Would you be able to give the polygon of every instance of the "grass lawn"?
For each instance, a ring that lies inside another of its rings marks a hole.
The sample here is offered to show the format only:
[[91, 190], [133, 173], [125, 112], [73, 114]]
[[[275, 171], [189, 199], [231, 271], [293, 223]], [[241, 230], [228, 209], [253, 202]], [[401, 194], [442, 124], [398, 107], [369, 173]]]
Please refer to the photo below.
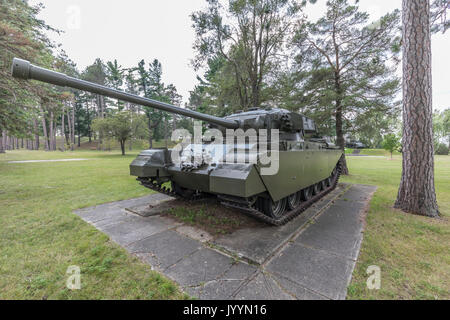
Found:
[[[117, 152], [103, 153], [93, 151], [61, 152], [25, 151], [12, 151], [0, 155], [0, 276], [0, 299], [170, 299], [185, 298], [173, 282], [165, 278], [112, 242], [104, 235], [72, 213], [72, 209], [123, 199], [141, 196], [150, 193], [129, 176], [128, 166], [136, 154], [123, 157]], [[66, 287], [67, 276], [66, 271], [69, 265], [78, 265], [81, 269], [81, 290], [70, 291]], [[63, 159], [61, 158], [87, 158], [89, 161], [7, 164], [9, 160]]]
[[[390, 152], [386, 150], [382, 149], [360, 149], [360, 153], [361, 155], [378, 156], [383, 156], [390, 157]], [[349, 148], [345, 148], [345, 153], [348, 154], [352, 154], [354, 149]], [[394, 150], [393, 155], [399, 155], [401, 154], [397, 151], [395, 151]]]
[[[112, 201], [141, 196], [150, 193], [129, 176], [128, 166], [136, 154], [121, 157], [118, 152], [79, 151], [73, 152], [13, 151], [0, 155], [0, 282], [0, 298], [37, 299], [168, 299], [185, 298], [174, 283], [155, 272], [112, 242], [104, 235], [72, 213], [74, 209]], [[450, 156], [436, 156], [436, 183], [438, 200], [443, 219], [437, 220], [403, 213], [391, 208], [395, 199], [401, 172], [401, 156], [393, 158], [347, 157], [351, 175], [341, 179], [345, 182], [379, 185], [371, 202], [361, 252], [348, 293], [349, 299], [450, 299]], [[67, 276], [66, 271], [69, 265], [80, 265], [82, 290], [69, 291], [65, 286]], [[381, 290], [366, 290], [366, 271], [369, 264], [381, 267]], [[9, 164], [10, 160], [62, 159], [63, 158], [87, 158], [89, 161]]]
[[[348, 292], [348, 299], [450, 299], [450, 156], [435, 156], [435, 178], [437, 197], [440, 210], [443, 219], [439, 220], [404, 213], [392, 208], [397, 194], [401, 173], [401, 156], [394, 156], [393, 161], [388, 158], [348, 157], [347, 161], [351, 175], [341, 179], [346, 182], [377, 185], [378, 188], [370, 204], [370, 208], [366, 220], [366, 228], [360, 254]], [[369, 290], [366, 286], [367, 276], [366, 271], [369, 265], [378, 265], [381, 269], [381, 290]]]

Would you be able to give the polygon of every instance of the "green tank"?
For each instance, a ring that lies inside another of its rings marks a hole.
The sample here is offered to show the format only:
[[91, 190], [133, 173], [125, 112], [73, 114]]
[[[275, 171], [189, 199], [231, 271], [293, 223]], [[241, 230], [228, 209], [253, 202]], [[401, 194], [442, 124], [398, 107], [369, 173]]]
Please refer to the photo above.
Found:
[[205, 133], [201, 128], [194, 129], [194, 141], [187, 139], [187, 134], [179, 133], [185, 140], [172, 149], [161, 148], [142, 151], [130, 165], [130, 173], [145, 187], [173, 196], [189, 200], [212, 196], [217, 198], [223, 205], [241, 210], [269, 224], [280, 225], [286, 223], [336, 187], [340, 174], [343, 152], [328, 140], [318, 136], [314, 121], [300, 114], [283, 109], [273, 108], [255, 108], [221, 118], [186, 109], [82, 80], [32, 65], [27, 61], [15, 58], [12, 65], [12, 76], [23, 79], [33, 79], [56, 85], [69, 87], [189, 117], [206, 122], [210, 125]]

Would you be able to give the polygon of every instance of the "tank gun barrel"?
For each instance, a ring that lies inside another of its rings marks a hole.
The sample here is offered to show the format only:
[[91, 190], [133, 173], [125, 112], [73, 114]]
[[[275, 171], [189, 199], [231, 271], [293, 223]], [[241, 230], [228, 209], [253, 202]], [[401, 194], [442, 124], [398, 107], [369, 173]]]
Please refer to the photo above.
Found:
[[228, 120], [187, 109], [182, 108], [166, 103], [151, 99], [128, 93], [101, 85], [72, 77], [66, 75], [58, 72], [36, 66], [25, 60], [14, 58], [11, 70], [12, 76], [21, 79], [32, 79], [60, 86], [69, 87], [97, 94], [136, 104], [150, 107], [164, 111], [178, 114], [211, 123], [213, 123], [229, 129], [238, 129], [239, 123], [233, 120]]

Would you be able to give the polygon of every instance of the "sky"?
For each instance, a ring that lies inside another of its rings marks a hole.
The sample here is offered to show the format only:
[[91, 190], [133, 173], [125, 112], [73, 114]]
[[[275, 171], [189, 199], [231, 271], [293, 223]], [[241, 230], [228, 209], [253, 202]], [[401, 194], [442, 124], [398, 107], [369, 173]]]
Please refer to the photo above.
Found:
[[[156, 58], [162, 63], [163, 73], [163, 80], [166, 84], [173, 83], [186, 103], [189, 97], [189, 92], [197, 84], [196, 73], [190, 63], [196, 54], [192, 48], [195, 38], [190, 14], [206, 7], [205, 0], [87, 0], [30, 0], [29, 4], [43, 3], [45, 7], [38, 16], [49, 25], [64, 32], [59, 34], [52, 32], [48, 34], [53, 41], [60, 44], [81, 71], [98, 57], [105, 61], [117, 59], [119, 64], [126, 68], [135, 66], [142, 58], [149, 62]], [[448, 56], [450, 52], [450, 31], [445, 34], [434, 34], [432, 38], [433, 108], [441, 110], [450, 107], [450, 60]], [[359, 0], [359, 7], [370, 14], [371, 19], [376, 20], [384, 14], [393, 10], [401, 8], [401, 0]], [[313, 22], [325, 13], [325, 0], [318, 0], [316, 4], [307, 6], [306, 13]]]

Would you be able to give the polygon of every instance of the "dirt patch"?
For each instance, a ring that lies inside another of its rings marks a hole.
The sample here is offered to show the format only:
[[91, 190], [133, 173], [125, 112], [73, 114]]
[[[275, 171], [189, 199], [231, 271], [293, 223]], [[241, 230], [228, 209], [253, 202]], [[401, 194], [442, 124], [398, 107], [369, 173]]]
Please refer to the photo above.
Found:
[[188, 202], [180, 200], [174, 200], [170, 202], [170, 208], [161, 212], [161, 213], [179, 222], [196, 227], [207, 232], [214, 237], [226, 234], [229, 234], [239, 229], [265, 226], [265, 224], [245, 214], [244, 212], [228, 208], [222, 205], [215, 199], [207, 199], [202, 201]]

